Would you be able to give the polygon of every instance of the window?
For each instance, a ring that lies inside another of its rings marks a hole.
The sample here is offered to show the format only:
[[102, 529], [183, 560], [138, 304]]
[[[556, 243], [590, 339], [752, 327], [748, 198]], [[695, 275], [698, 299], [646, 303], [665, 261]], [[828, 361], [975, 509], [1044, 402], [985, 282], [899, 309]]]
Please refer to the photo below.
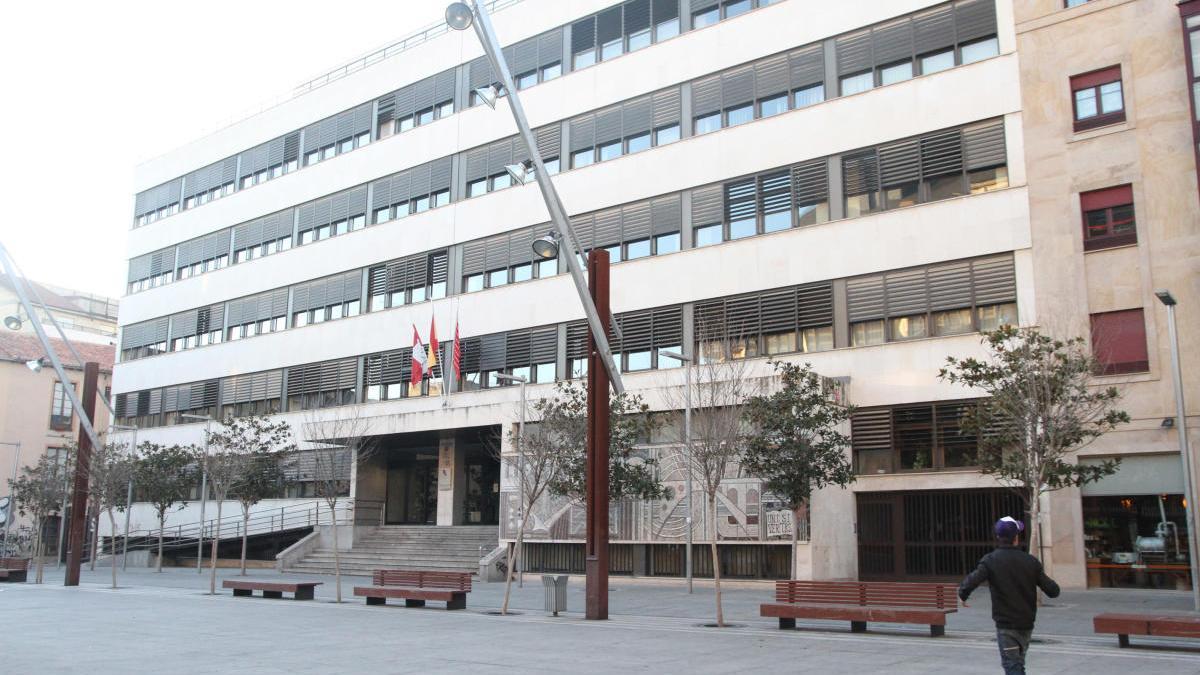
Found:
[[620, 141], [599, 145], [599, 155], [600, 161], [605, 161], [616, 158], [621, 156], [622, 152], [622, 144]]
[[998, 55], [998, 39], [994, 37], [984, 39], [961, 45], [960, 49], [961, 59], [961, 64], [966, 65], [972, 63], [994, 56]]
[[651, 243], [649, 239], [643, 239], [636, 241], [630, 242], [626, 244], [626, 250], [625, 259], [630, 260], [651, 256]]
[[907, 80], [913, 78], [913, 66], [911, 61], [904, 61], [902, 62], [884, 66], [879, 69], [879, 85], [884, 86]]
[[[61, 382], [55, 381], [53, 390], [52, 407], [50, 419], [50, 429], [58, 431], [66, 431], [70, 430], [72, 425], [73, 409], [69, 398]], [[71, 387], [74, 388], [73, 382]]]
[[920, 58], [920, 69], [922, 75], [932, 74], [953, 68], [955, 64], [955, 54], [953, 49], [948, 49], [943, 51], [922, 55]]
[[655, 236], [654, 241], [655, 255], [660, 255], [666, 253], [672, 253], [680, 250], [680, 234], [677, 232]]
[[1131, 186], [1126, 185], [1107, 189], [1081, 193], [1080, 199], [1083, 216], [1083, 239], [1085, 252], [1137, 243], [1137, 239], [1132, 190]]
[[587, 149], [574, 152], [571, 158], [573, 168], [579, 168], [587, 166], [594, 163], [594, 157], [595, 153], [593, 148], [587, 148]]
[[721, 112], [701, 116], [696, 118], [694, 131], [695, 135], [700, 135], [721, 129]]
[[698, 29], [717, 23], [720, 19], [720, 11], [718, 7], [714, 7], [695, 13], [692, 17], [692, 29]]
[[596, 60], [596, 53], [594, 49], [589, 49], [584, 51], [574, 54], [573, 59], [573, 69], [578, 70], [594, 64]]
[[726, 109], [726, 126], [732, 127], [752, 121], [754, 118], [754, 108], [753, 104], [748, 104], [737, 107]]
[[765, 118], [773, 116], [788, 111], [788, 97], [786, 93], [772, 98], [761, 100], [759, 104], [760, 112], [760, 117]]
[[1078, 132], [1098, 127], [1125, 121], [1125, 115], [1120, 66], [1111, 67], [1072, 77], [1070, 81], [1073, 100], [1074, 120], [1074, 131]]
[[659, 146], [665, 145], [679, 140], [680, 136], [680, 126], [677, 124], [658, 128], [655, 132], [655, 143]]
[[874, 85], [872, 72], [868, 71], [860, 73], [842, 77], [840, 81], [840, 91], [842, 96], [845, 96], [860, 93], [872, 89]]
[[1096, 369], [1098, 375], [1107, 375], [1144, 372], [1149, 370], [1148, 353], [1146, 339], [1144, 313], [1142, 308], [1091, 314], [1091, 330], [1092, 350], [1097, 362]]
[[651, 146], [651, 135], [648, 133], [630, 137], [626, 140], [627, 153], [631, 154], [649, 149]]
[[810, 86], [798, 89], [794, 92], [794, 105], [797, 109], [810, 106], [824, 101], [824, 84], [817, 84]]
[[877, 345], [885, 343], [885, 337], [884, 322], [881, 320], [871, 320], [873, 321], [856, 322], [851, 325], [851, 346], [857, 346]]
[[527, 88], [538, 83], [538, 74], [536, 70], [521, 74], [518, 74], [515, 78], [515, 83], [518, 89], [518, 90]]
[[722, 226], [718, 224], [695, 228], [694, 246], [695, 248], [721, 243], [722, 239]]

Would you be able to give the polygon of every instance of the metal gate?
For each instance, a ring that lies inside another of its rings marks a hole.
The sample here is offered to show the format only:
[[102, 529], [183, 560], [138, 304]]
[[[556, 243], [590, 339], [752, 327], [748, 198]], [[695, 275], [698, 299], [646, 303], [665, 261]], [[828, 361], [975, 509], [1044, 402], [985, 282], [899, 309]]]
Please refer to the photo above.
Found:
[[857, 494], [859, 578], [864, 580], [943, 579], [947, 580], [960, 578], [974, 568], [980, 558], [994, 548], [992, 526], [997, 519], [1005, 515], [1023, 518], [1025, 510], [1021, 499], [1013, 491], [1002, 489], [975, 489], [977, 490], [864, 493]]

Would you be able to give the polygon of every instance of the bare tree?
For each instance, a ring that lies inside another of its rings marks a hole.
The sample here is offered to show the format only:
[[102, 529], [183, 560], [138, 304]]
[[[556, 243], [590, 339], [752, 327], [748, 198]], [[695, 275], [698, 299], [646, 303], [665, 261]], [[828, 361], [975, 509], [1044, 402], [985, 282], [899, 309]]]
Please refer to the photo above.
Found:
[[[719, 555], [718, 502], [720, 487], [725, 478], [735, 478], [740, 469], [739, 460], [744, 442], [743, 423], [743, 407], [749, 395], [748, 364], [741, 351], [744, 339], [726, 339], [722, 331], [714, 330], [711, 335], [701, 336], [702, 353], [685, 366], [692, 383], [690, 394], [685, 388], [670, 387], [665, 390], [665, 398], [670, 408], [682, 410], [690, 403], [693, 409], [690, 444], [681, 432], [679, 441], [685, 445], [686, 481], [697, 477], [704, 495], [715, 590], [717, 627], [724, 627], [724, 620]], [[689, 517], [693, 506], [688, 504]]]
[[962, 420], [963, 433], [977, 439], [980, 468], [1018, 492], [1029, 510], [1029, 552], [1041, 559], [1040, 503], [1042, 495], [1069, 486], [1082, 486], [1116, 472], [1119, 459], [1086, 466], [1072, 461], [1071, 455], [1109, 431], [1131, 420], [1127, 413], [1116, 408], [1122, 393], [1115, 387], [1092, 387], [1091, 378], [1100, 368], [1083, 338], [1057, 339], [1035, 329], [1004, 326], [982, 336], [989, 353], [985, 359], [949, 357], [939, 376], [944, 380], [982, 391], [988, 396]]
[[336, 603], [342, 602], [340, 556], [338, 538], [337, 508], [340, 501], [349, 495], [351, 477], [354, 466], [368, 457], [376, 450], [375, 439], [369, 435], [369, 423], [360, 404], [331, 411], [310, 411], [305, 417], [304, 428], [309, 447], [299, 452], [311, 456], [315, 491], [318, 497], [324, 501], [330, 512], [334, 555]]
[[[129, 507], [127, 501], [129, 484], [133, 474], [134, 461], [132, 457], [123, 444], [119, 445], [113, 442], [106, 442], [104, 446], [94, 450], [89, 466], [89, 499], [95, 506], [97, 516], [102, 512], [107, 514], [110, 525], [110, 558], [112, 577], [112, 588], [117, 588], [116, 539], [116, 512], [122, 512]], [[93, 545], [93, 567], [98, 553], [97, 547]]]
[[[541, 421], [535, 424], [526, 424], [523, 439], [518, 429], [510, 432], [510, 438], [517, 452], [515, 462], [520, 510], [515, 544], [510, 544], [507, 557], [507, 568], [505, 576], [505, 590], [501, 613], [507, 615], [512, 583], [520, 553], [523, 549], [524, 537], [533, 507], [564, 470], [563, 448], [577, 447], [580, 426], [575, 418], [564, 415], [561, 407], [553, 405], [549, 400], [544, 399], [533, 403], [534, 415], [541, 416]], [[499, 462], [505, 462], [497, 443], [491, 450]]]
[[193, 447], [165, 446], [150, 442], [144, 442], [139, 445], [134, 467], [134, 473], [140, 497], [153, 506], [158, 520], [158, 538], [156, 571], [161, 573], [162, 567], [164, 533], [166, 516], [176, 504], [184, 506], [189, 491], [195, 483], [197, 450]]
[[[44, 547], [43, 534], [47, 517], [59, 508], [67, 492], [66, 479], [72, 472], [73, 464], [71, 460], [61, 463], [44, 454], [33, 467], [25, 467], [17, 479], [8, 481], [17, 512], [21, 515], [31, 517], [35, 529], [32, 548], [32, 555], [35, 565], [35, 583], [43, 583], [43, 551]], [[66, 514], [59, 514], [64, 520]]]
[[221, 536], [223, 502], [245, 477], [248, 471], [253, 470], [262, 453], [287, 452], [292, 448], [290, 426], [285, 422], [273, 422], [266, 416], [234, 417], [230, 416], [221, 422], [218, 429], [206, 431], [208, 454], [202, 458], [217, 507], [217, 531], [212, 537], [210, 563], [210, 594], [215, 594], [216, 569], [219, 543]]

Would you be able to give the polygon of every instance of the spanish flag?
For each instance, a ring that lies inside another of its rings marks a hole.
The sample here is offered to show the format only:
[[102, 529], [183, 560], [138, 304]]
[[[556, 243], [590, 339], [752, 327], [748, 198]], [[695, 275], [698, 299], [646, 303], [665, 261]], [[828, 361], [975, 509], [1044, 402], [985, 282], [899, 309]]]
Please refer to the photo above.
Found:
[[435, 318], [431, 316], [431, 325], [429, 343], [429, 348], [427, 362], [427, 366], [432, 377], [433, 369], [438, 363], [439, 343], [436, 334], [436, 323]]

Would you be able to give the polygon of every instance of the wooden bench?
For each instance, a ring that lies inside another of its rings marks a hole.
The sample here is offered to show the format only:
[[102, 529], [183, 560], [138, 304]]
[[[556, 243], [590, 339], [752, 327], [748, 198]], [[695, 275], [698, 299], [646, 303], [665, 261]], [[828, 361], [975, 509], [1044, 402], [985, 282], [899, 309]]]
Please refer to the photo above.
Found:
[[225, 579], [222, 584], [223, 588], [232, 589], [234, 596], [251, 597], [254, 591], [261, 591], [264, 598], [282, 598], [285, 592], [294, 594], [294, 600], [312, 600], [314, 596], [314, 587], [324, 582], [293, 582], [287, 581], [275, 582]]
[[403, 598], [407, 607], [423, 607], [427, 600], [445, 601], [447, 610], [466, 609], [466, 594], [471, 591], [471, 574], [464, 572], [389, 570], [375, 570], [373, 577], [373, 587], [354, 587], [354, 596], [365, 597], [368, 605], [385, 605], [387, 598]]
[[1095, 633], [1117, 634], [1119, 646], [1123, 648], [1130, 647], [1129, 635], [1168, 637], [1200, 638], [1200, 616], [1171, 615], [1157, 614], [1152, 615], [1140, 614], [1104, 613], [1095, 616], [1093, 620]]
[[30, 559], [24, 558], [0, 558], [0, 581], [19, 582], [25, 582], [27, 578], [27, 574], [30, 563]]
[[929, 624], [931, 636], [938, 637], [944, 635], [947, 614], [957, 611], [956, 586], [927, 583], [841, 582], [777, 581], [775, 603], [761, 604], [760, 616], [779, 618], [779, 629], [795, 629], [796, 618], [850, 620], [852, 632], [866, 632], [867, 622]]

